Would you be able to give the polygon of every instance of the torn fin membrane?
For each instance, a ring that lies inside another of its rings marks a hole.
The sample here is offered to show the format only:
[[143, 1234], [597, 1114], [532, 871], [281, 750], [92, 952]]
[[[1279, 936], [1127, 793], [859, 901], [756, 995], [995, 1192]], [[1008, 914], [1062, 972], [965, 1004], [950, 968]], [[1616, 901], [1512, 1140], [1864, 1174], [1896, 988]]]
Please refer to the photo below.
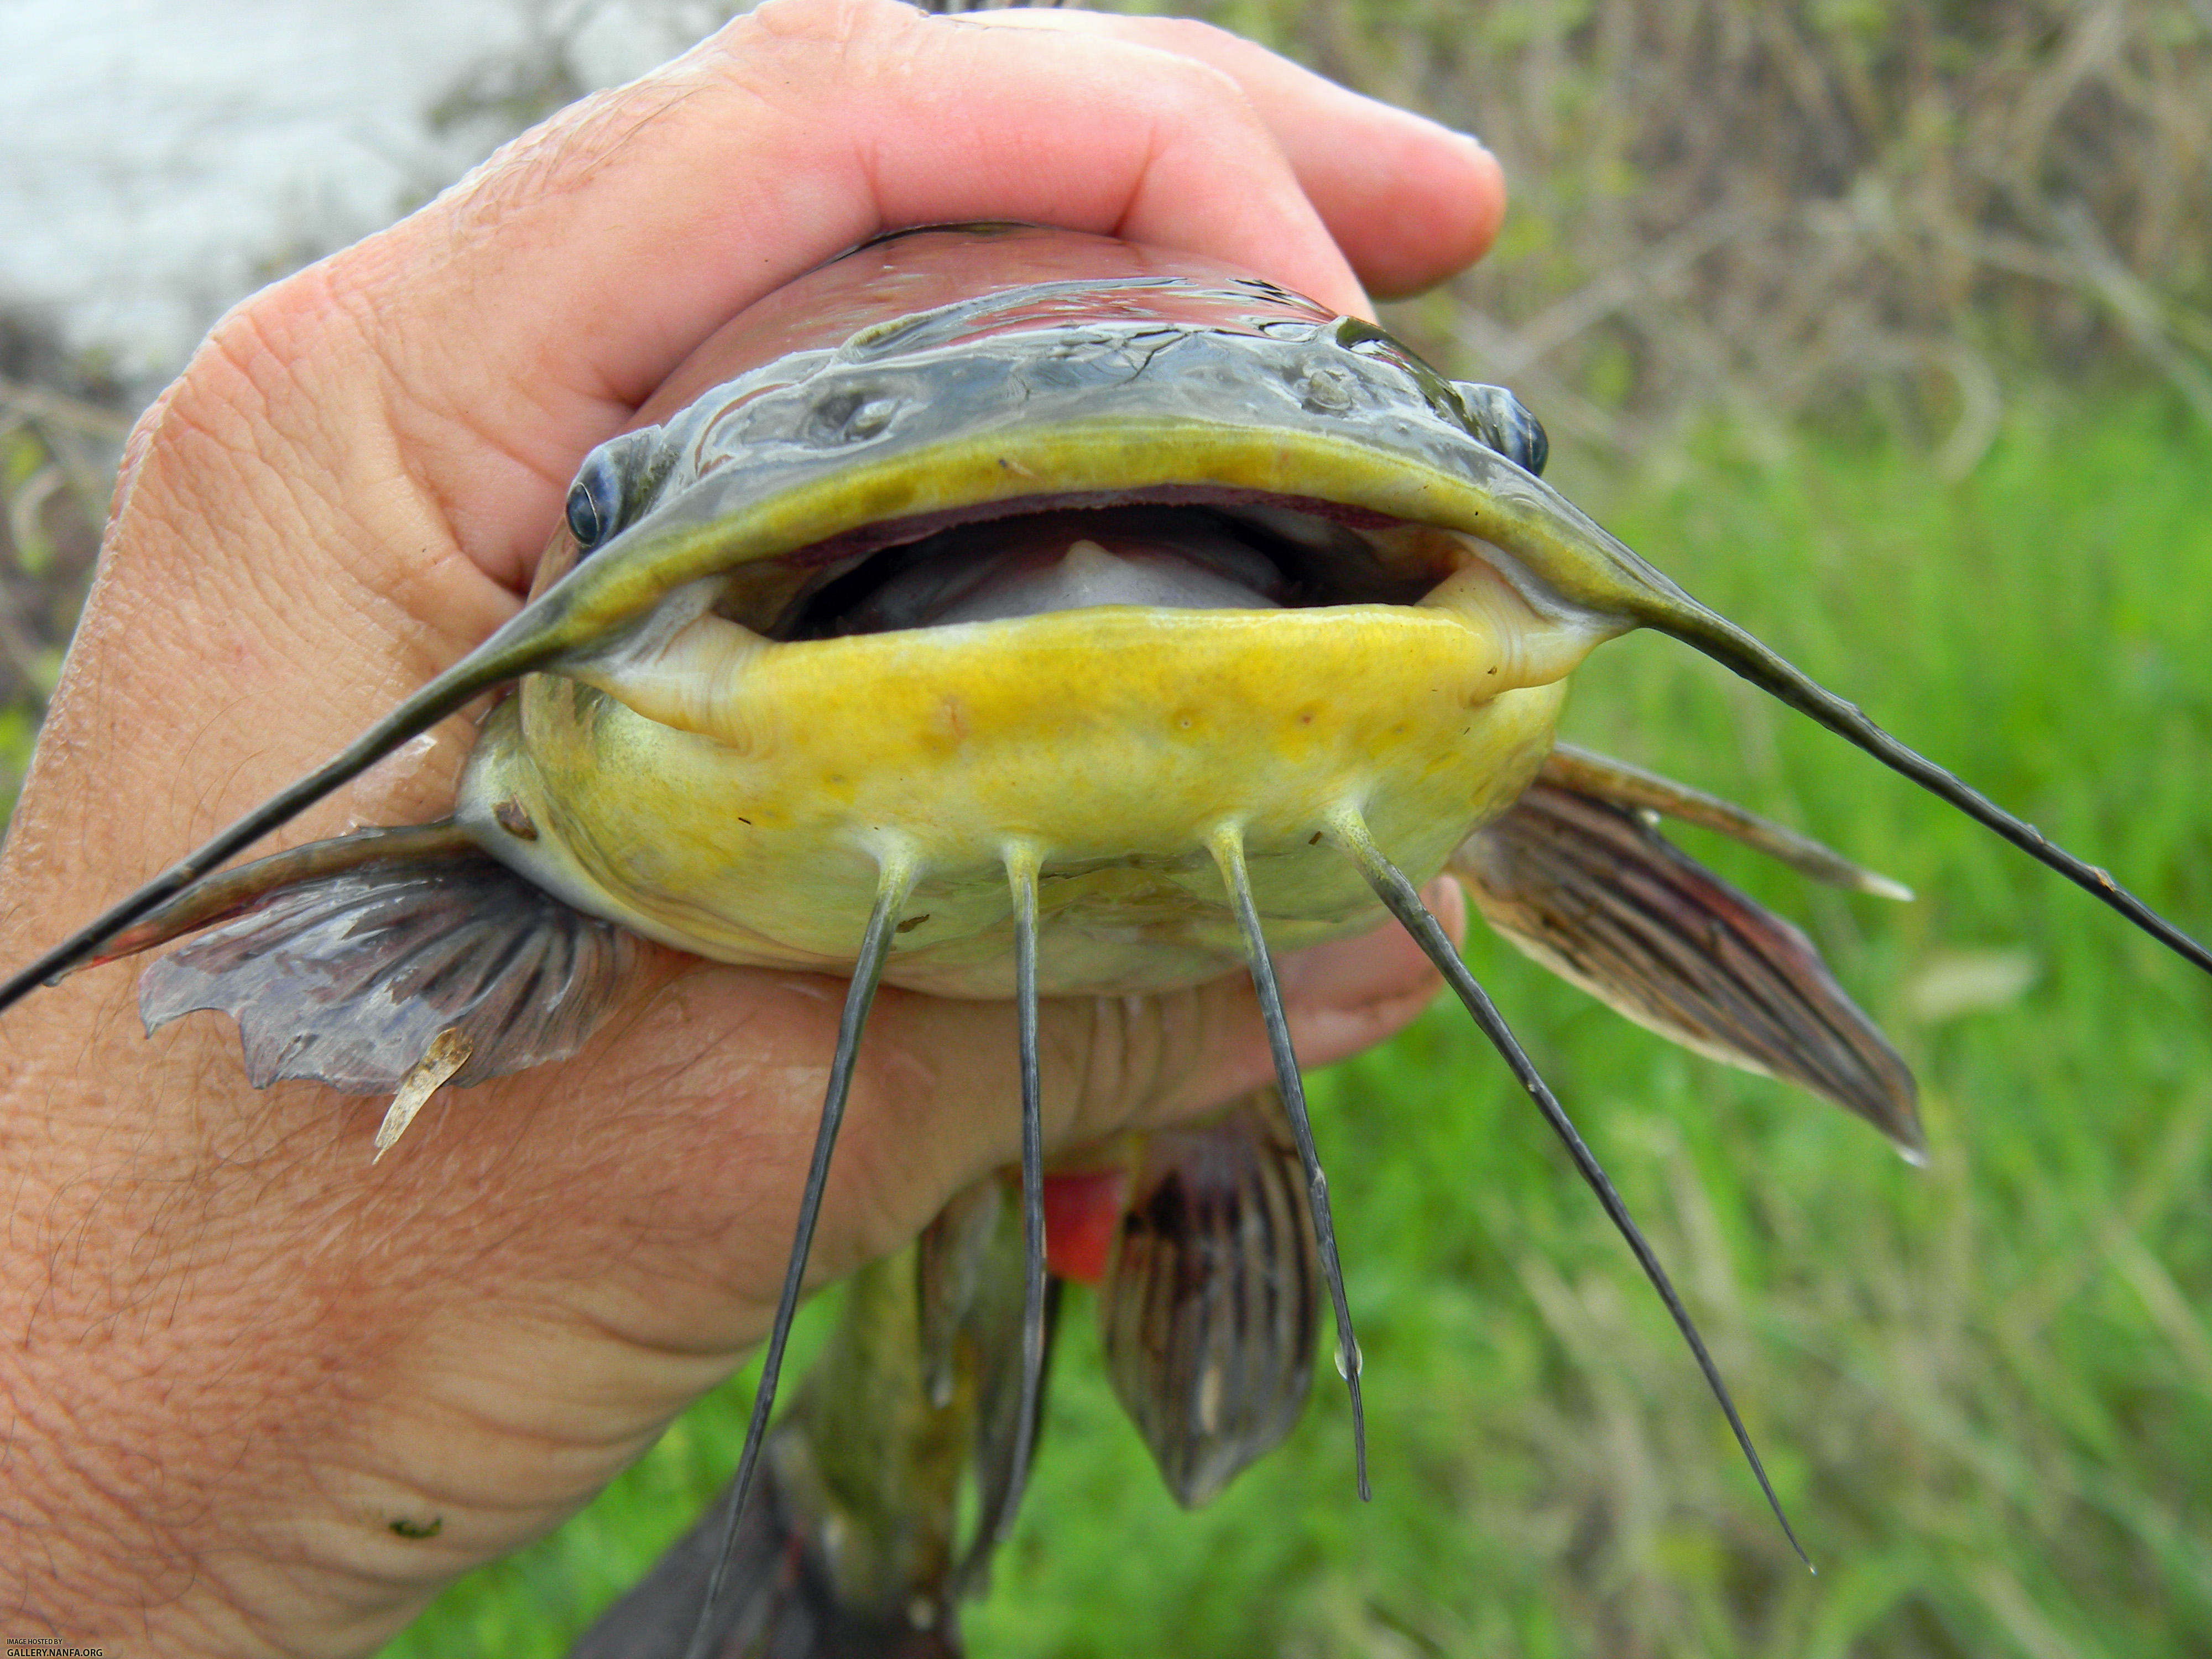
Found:
[[1837, 983], [1808, 938], [1674, 847], [1628, 808], [1540, 780], [1510, 811], [1465, 842], [1449, 864], [1492, 926], [1531, 958], [1657, 1033], [1711, 1058], [1794, 1083], [1867, 1119], [1915, 1163], [1924, 1158], [1914, 1079], [1902, 1059]]
[[252, 909], [288, 886], [374, 862], [476, 854], [477, 848], [466, 832], [450, 818], [423, 825], [367, 828], [278, 854], [205, 878], [113, 936], [97, 953], [56, 975], [57, 981], [80, 969], [136, 955]]
[[[442, 1080], [463, 1086], [573, 1055], [611, 1010], [639, 961], [640, 943], [623, 929], [575, 910], [482, 854], [445, 851], [374, 859], [285, 882], [286, 874], [313, 864], [313, 847], [249, 866], [222, 878], [252, 894], [246, 907], [152, 964], [140, 979], [139, 1009], [149, 1033], [191, 1011], [221, 1011], [238, 1020], [249, 1080], [258, 1088], [281, 1079], [307, 1079], [355, 1094], [398, 1091], [449, 1030], [445, 1057], [465, 1041], [465, 1058]], [[258, 879], [274, 866], [280, 885]]]

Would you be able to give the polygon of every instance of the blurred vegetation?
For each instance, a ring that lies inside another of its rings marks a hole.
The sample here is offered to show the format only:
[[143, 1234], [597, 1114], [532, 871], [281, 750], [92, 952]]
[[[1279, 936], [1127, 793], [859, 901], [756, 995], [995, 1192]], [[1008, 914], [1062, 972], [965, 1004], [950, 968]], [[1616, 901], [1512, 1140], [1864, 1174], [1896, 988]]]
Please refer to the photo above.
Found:
[[[1352, 1501], [1341, 1395], [1325, 1386], [1295, 1441], [1196, 1517], [1174, 1510], [1099, 1377], [1082, 1304], [1073, 1304], [1037, 1486], [971, 1636], [978, 1655], [2033, 1656], [2212, 1656], [2212, 1037], [2202, 986], [2084, 898], [1664, 641], [1611, 646], [1580, 680], [1569, 733], [1799, 823], [1924, 895], [1908, 908], [1812, 891], [1705, 837], [1692, 849], [1808, 927], [1922, 1074], [1933, 1161], [1913, 1172], [1842, 1115], [1666, 1048], [1481, 938], [1469, 952], [1637, 1207], [1711, 1338], [1822, 1572], [1795, 1567], [1662, 1310], [1478, 1040], [1449, 1010], [1315, 1085], [1369, 1366], [1377, 1503]], [[2212, 0], [1214, 0], [1196, 9], [1360, 88], [1478, 131], [1506, 161], [1516, 204], [1499, 248], [1480, 269], [1389, 316], [1451, 372], [1516, 385], [1552, 428], [1561, 484], [1687, 586], [2186, 922], [2212, 915], [2212, 836], [2198, 781], [2212, 734]], [[0, 787], [10, 794], [88, 573], [128, 401], [26, 325], [0, 324]], [[688, 1415], [645, 1462], [553, 1539], [465, 1583], [388, 1654], [556, 1654], [727, 1479], [749, 1403], [742, 1380]], [[550, 7], [542, 46], [458, 83], [436, 118], [512, 130], [574, 94], [567, 36], [595, 9]]]
[[0, 312], [0, 816], [11, 805], [94, 568], [113, 468], [129, 421], [124, 392], [92, 364], [61, 351], [50, 333], [27, 319]]
[[1626, 458], [1640, 457], [1722, 410], [1758, 425], [1798, 415], [1880, 425], [1936, 447], [1945, 470], [1962, 473], [1991, 439], [2010, 387], [2048, 376], [2108, 386], [2146, 373], [2161, 378], [2212, 422], [2212, 4], [2203, 0], [1214, 0], [1212, 16], [1273, 41], [1344, 82], [1478, 132], [1504, 161], [1515, 206], [1499, 248], [1479, 270], [1398, 319], [1437, 356], [1521, 389], [1562, 438]]

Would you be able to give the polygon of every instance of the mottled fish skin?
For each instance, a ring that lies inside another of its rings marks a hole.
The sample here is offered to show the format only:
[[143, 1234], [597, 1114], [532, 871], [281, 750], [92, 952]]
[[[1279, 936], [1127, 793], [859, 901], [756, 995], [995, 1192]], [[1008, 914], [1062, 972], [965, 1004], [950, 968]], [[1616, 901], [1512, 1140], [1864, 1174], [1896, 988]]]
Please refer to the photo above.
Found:
[[[586, 466], [610, 515], [596, 546], [562, 532], [542, 561], [536, 602], [620, 619], [602, 641], [528, 677], [477, 741], [456, 814], [483, 848], [574, 903], [673, 946], [729, 962], [836, 970], [850, 966], [883, 849], [896, 842], [922, 866], [916, 921], [886, 963], [886, 982], [956, 996], [1011, 995], [1010, 921], [1001, 855], [1015, 825], [1043, 865], [1040, 975], [1044, 994], [1129, 994], [1193, 984], [1241, 965], [1243, 947], [1206, 848], [1224, 818], [1242, 823], [1271, 945], [1287, 949], [1373, 927], [1383, 918], [1362, 881], [1312, 836], [1328, 804], [1356, 799], [1395, 857], [1425, 879], [1469, 830], [1507, 807], [1547, 751], [1566, 673], [1625, 622], [1553, 595], [1539, 569], [1594, 528], [1490, 439], [1532, 457], [1533, 421], [1503, 392], [1453, 386], [1379, 329], [1188, 256], [1014, 228], [903, 234], [823, 267], [735, 322]], [[762, 633], [867, 553], [1015, 516], [1090, 511], [1113, 501], [1208, 514], [1305, 536], [1360, 579], [1342, 604], [1215, 608], [1107, 604], [947, 626], [782, 639]], [[1492, 562], [1493, 533], [1521, 550]]]

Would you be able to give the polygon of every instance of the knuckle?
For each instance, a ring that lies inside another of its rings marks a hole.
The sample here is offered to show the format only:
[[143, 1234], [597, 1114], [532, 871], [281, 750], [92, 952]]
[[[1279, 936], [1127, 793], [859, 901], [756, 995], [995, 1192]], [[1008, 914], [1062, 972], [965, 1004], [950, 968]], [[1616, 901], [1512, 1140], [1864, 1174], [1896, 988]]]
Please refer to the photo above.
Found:
[[642, 82], [585, 97], [502, 148], [458, 185], [438, 209], [447, 236], [456, 246], [465, 246], [483, 234], [515, 234], [517, 222], [544, 204], [573, 196], [649, 133], [685, 100], [688, 90], [673, 73], [665, 72]]
[[1220, 1041], [1219, 997], [1210, 986], [1146, 995], [1091, 998], [1075, 1058], [1072, 1128], [1078, 1139], [1093, 1139], [1212, 1103], [1216, 1055], [1226, 1051]]

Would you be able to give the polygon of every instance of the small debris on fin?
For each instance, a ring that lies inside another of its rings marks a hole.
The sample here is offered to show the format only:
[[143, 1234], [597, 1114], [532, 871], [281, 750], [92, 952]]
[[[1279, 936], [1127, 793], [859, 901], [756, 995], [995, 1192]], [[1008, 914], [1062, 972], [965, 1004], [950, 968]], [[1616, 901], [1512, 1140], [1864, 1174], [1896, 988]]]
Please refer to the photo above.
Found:
[[270, 872], [248, 865], [234, 878], [253, 899], [152, 963], [140, 978], [140, 1012], [149, 1032], [192, 1011], [219, 1011], [238, 1020], [248, 1079], [258, 1088], [283, 1078], [314, 1080], [349, 1093], [407, 1096], [447, 1031], [466, 1035], [454, 1066], [422, 1087], [464, 1087], [574, 1054], [627, 990], [639, 961], [639, 940], [616, 925], [580, 913], [501, 865], [475, 851], [373, 859], [326, 870], [319, 847], [278, 855]]
[[458, 1027], [447, 1027], [438, 1033], [425, 1053], [403, 1079], [375, 1136], [372, 1164], [380, 1161], [427, 1103], [470, 1060], [474, 1046], [467, 1033]]

